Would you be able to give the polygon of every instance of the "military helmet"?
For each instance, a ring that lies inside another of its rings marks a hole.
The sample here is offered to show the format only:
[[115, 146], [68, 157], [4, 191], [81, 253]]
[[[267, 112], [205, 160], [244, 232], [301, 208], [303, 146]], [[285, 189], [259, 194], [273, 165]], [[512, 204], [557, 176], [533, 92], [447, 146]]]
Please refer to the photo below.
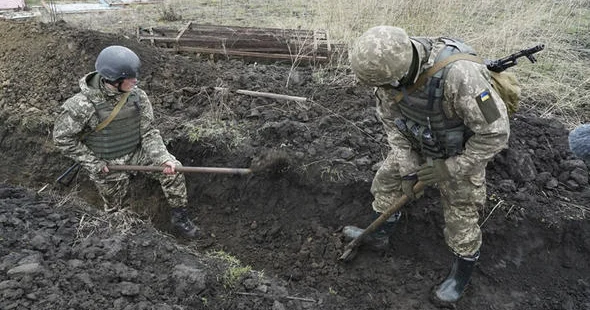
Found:
[[120, 79], [133, 78], [138, 77], [140, 65], [140, 59], [133, 51], [126, 47], [115, 45], [104, 48], [97, 57], [95, 65], [96, 70], [101, 76], [110, 81], [115, 81]]
[[570, 148], [573, 154], [589, 163], [590, 163], [590, 124], [582, 124], [577, 127], [569, 133], [568, 139]]
[[395, 83], [402, 79], [408, 72], [412, 63], [413, 49], [411, 41], [409, 37], [403, 29], [391, 26], [376, 26], [368, 30], [357, 39], [353, 46], [350, 57], [352, 69], [360, 81], [366, 84], [374, 86], [378, 86]]

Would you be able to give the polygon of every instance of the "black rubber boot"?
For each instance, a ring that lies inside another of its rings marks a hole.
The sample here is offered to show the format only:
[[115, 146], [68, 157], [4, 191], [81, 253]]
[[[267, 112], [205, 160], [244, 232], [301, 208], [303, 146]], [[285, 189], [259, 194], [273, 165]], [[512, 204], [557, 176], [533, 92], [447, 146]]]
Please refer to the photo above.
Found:
[[[390, 246], [389, 238], [394, 233], [395, 227], [401, 216], [401, 211], [394, 213], [391, 217], [376, 230], [364, 238], [363, 242], [372, 248], [380, 250], [386, 249]], [[354, 226], [345, 226], [343, 229], [343, 235], [349, 239], [354, 239], [361, 235], [364, 231], [364, 229]], [[374, 212], [373, 220], [377, 219], [381, 214], [376, 212]]]
[[180, 234], [182, 237], [189, 238], [193, 238], [197, 237], [199, 229], [192, 221], [188, 216], [187, 208], [173, 208], [171, 212], [171, 224], [176, 233]]
[[469, 282], [476, 263], [479, 257], [479, 251], [475, 255], [468, 257], [462, 257], [458, 255], [455, 255], [451, 268], [448, 275], [445, 280], [440, 283], [434, 290], [433, 297], [436, 304], [443, 306], [450, 306], [459, 300], [463, 294], [464, 291]]

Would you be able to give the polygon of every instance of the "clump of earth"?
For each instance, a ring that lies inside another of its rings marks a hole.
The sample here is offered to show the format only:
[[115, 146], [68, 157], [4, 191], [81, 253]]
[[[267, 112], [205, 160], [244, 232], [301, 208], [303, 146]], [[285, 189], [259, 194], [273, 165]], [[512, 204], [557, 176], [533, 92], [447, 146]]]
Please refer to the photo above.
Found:
[[[286, 309], [437, 309], [428, 299], [432, 288], [445, 276], [452, 258], [442, 237], [443, 218], [436, 189], [427, 189], [425, 197], [405, 207], [390, 248], [379, 252], [362, 246], [354, 259], [346, 264], [338, 260], [347, 242], [340, 233], [343, 226], [352, 224], [364, 227], [371, 223], [371, 181], [389, 146], [376, 114], [371, 90], [356, 83], [350, 71], [276, 62], [173, 55], [128, 38], [73, 27], [62, 23], [0, 21], [0, 151], [3, 161], [0, 172], [0, 309]], [[457, 309], [590, 309], [590, 244], [588, 167], [568, 150], [566, 127], [556, 119], [539, 118], [532, 109], [512, 115], [509, 148], [497, 155], [487, 167], [488, 201], [480, 216], [484, 242], [471, 285], [457, 305]], [[168, 233], [166, 205], [158, 185], [140, 173], [132, 178], [131, 209], [104, 214], [91, 184], [83, 173], [74, 176], [69, 186], [54, 181], [72, 164], [52, 146], [51, 129], [60, 104], [78, 91], [78, 79], [93, 69], [94, 59], [101, 49], [114, 43], [134, 49], [143, 61], [140, 84], [153, 102], [158, 127], [169, 149], [185, 166], [248, 168], [266, 153], [278, 151], [288, 156], [288, 165], [277, 171], [260, 170], [248, 175], [205, 173], [187, 174], [191, 215], [204, 231], [198, 240], [181, 240]], [[240, 89], [306, 97], [306, 103], [242, 95], [232, 90]], [[213, 87], [225, 87], [230, 91], [220, 92]]]

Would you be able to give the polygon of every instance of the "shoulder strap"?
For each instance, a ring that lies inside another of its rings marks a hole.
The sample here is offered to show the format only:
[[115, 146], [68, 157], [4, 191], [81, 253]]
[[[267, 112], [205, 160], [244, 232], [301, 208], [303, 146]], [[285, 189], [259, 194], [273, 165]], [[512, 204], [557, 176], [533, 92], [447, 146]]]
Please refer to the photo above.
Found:
[[108, 117], [96, 126], [96, 127], [93, 131], [89, 132], [88, 132], [81, 137], [80, 140], [84, 140], [87, 136], [94, 132], [97, 132], [103, 129], [114, 119], [121, 109], [122, 107], [126, 102], [131, 92], [127, 92], [123, 94], [123, 95]]
[[[467, 60], [482, 64], [485, 62], [480, 58], [470, 54], [461, 53], [457, 53], [450, 56], [436, 63], [430, 68], [419, 76], [415, 83], [411, 85], [406, 89], [405, 94], [409, 94], [413, 92], [425, 84], [427, 80], [439, 71], [451, 63], [460, 60]], [[394, 97], [395, 103], [400, 102], [403, 98], [405, 92], [400, 92]]]

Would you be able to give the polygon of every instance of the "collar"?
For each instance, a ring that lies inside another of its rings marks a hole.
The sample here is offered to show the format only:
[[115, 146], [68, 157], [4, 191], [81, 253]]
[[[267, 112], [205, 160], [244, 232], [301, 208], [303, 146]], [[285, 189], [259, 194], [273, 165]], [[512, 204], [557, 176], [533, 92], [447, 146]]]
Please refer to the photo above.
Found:
[[117, 89], [113, 89], [107, 85], [103, 77], [102, 79], [101, 77], [99, 85], [101, 91], [105, 96], [110, 97], [120, 96], [121, 95], [125, 93], [121, 92]]

